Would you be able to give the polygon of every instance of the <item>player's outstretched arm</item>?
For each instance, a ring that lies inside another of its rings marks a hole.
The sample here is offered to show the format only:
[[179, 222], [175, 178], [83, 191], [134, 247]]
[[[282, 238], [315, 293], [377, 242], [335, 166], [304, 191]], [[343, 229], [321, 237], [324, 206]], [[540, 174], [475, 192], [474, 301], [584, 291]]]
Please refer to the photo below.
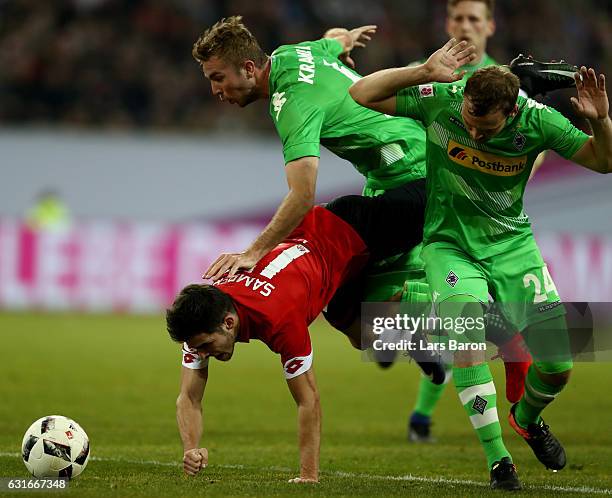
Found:
[[424, 64], [412, 66], [382, 70], [371, 74], [363, 78], [352, 85], [349, 91], [354, 100], [361, 105], [388, 114], [396, 115], [396, 96], [399, 91], [408, 87], [433, 82], [449, 83], [460, 80], [466, 71], [456, 73], [457, 69], [473, 60], [475, 56], [475, 46], [469, 46], [466, 41], [459, 42], [453, 38], [447, 42], [444, 46], [432, 54]]
[[602, 173], [612, 173], [612, 121], [609, 115], [609, 103], [605, 86], [605, 78], [603, 74], [597, 75], [594, 70], [583, 66], [575, 76], [577, 97], [572, 97], [571, 101], [575, 111], [578, 115], [587, 119], [594, 135], [576, 153], [570, 160], [589, 169]]
[[343, 48], [342, 53], [337, 57], [348, 66], [354, 69], [356, 65], [350, 55], [351, 49], [358, 47], [364, 48], [368, 42], [376, 32], [377, 26], [375, 25], [367, 25], [349, 30], [345, 28], [332, 28], [326, 31], [323, 38], [335, 39], [340, 42]]
[[208, 367], [196, 370], [182, 367], [180, 392], [176, 404], [176, 410], [177, 422], [184, 449], [183, 464], [183, 471], [189, 475], [195, 475], [208, 464], [208, 449], [199, 447], [202, 434], [202, 403], [205, 387], [208, 377]]
[[226, 271], [229, 271], [228, 277], [233, 275], [241, 268], [251, 269], [267, 253], [284, 240], [299, 224], [307, 213], [314, 205], [318, 164], [318, 158], [309, 156], [287, 163], [285, 167], [289, 191], [270, 222], [247, 250], [241, 253], [225, 253], [220, 255], [205, 272], [202, 278], [209, 278], [216, 280], [222, 277]]
[[288, 387], [298, 407], [298, 431], [300, 455], [300, 476], [289, 481], [296, 483], [309, 483], [318, 482], [321, 426], [321, 411], [319, 397], [313, 370], [311, 367], [308, 371], [296, 377], [287, 380]]

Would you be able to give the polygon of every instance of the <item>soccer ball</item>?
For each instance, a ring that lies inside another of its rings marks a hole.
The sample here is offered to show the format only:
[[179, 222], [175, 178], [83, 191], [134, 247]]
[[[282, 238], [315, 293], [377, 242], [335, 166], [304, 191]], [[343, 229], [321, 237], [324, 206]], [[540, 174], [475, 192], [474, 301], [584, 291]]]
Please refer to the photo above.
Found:
[[27, 469], [37, 478], [56, 477], [73, 478], [81, 474], [87, 465], [90, 453], [88, 436], [78, 423], [64, 416], [54, 415], [40, 418], [29, 427], [24, 436], [22, 444], [22, 456]]

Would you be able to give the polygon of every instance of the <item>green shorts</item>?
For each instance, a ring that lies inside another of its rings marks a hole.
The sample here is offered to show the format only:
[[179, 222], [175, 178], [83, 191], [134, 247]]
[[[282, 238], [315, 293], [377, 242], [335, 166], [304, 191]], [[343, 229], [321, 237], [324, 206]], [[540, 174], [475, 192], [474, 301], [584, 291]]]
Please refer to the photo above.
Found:
[[509, 250], [491, 257], [477, 260], [473, 258], [457, 245], [450, 242], [433, 242], [424, 247], [421, 256], [424, 262], [432, 299], [435, 304], [457, 296], [466, 296], [484, 303], [488, 303], [490, 294], [509, 322], [520, 331], [532, 324], [565, 315], [565, 309], [543, 259], [533, 237], [527, 237]]
[[429, 288], [427, 284], [425, 272], [423, 269], [408, 269], [400, 263], [389, 268], [378, 269], [374, 269], [366, 274], [363, 300], [367, 302], [381, 302], [386, 301], [399, 292], [404, 292], [403, 300], [407, 302], [429, 302]]

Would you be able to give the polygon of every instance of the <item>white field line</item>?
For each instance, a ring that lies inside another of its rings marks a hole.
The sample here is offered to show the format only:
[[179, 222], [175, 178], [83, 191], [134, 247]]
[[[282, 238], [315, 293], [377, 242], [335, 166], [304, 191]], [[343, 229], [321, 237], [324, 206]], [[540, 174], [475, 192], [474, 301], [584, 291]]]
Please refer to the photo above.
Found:
[[[459, 479], [452, 479], [441, 477], [437, 478], [417, 476], [410, 474], [401, 476], [385, 475], [377, 475], [336, 471], [330, 472], [321, 472], [323, 476], [327, 475], [339, 477], [343, 478], [418, 482], [437, 484], [460, 485], [465, 485], [483, 487], [488, 487], [488, 484], [484, 482]], [[541, 490], [559, 492], [585, 494], [597, 494], [612, 495], [612, 489], [588, 487], [587, 486], [575, 487], [569, 487], [554, 485], [529, 485], [524, 488], [526, 490]], [[137, 460], [122, 458], [98, 457], [91, 457], [92, 461], [108, 462], [169, 467], [181, 467], [180, 462], [163, 462], [155, 460]], [[267, 471], [290, 472], [294, 472], [295, 469], [280, 467], [260, 467], [236, 464], [234, 465], [226, 464], [224, 465], [215, 465], [211, 468], [238, 469], [245, 469]], [[0, 457], [12, 457], [16, 458], [22, 456], [18, 453], [0, 452]]]

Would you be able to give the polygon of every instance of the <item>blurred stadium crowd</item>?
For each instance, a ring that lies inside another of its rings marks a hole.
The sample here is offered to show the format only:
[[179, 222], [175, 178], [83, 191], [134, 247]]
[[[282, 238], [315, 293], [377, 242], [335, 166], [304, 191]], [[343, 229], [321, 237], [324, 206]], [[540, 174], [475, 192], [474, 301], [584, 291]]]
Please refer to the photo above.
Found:
[[[446, 1], [362, 0], [203, 0], [0, 0], [0, 125], [42, 124], [131, 129], [146, 128], [184, 130], [272, 130], [271, 120], [262, 119], [261, 107], [239, 112], [213, 102], [208, 85], [191, 57], [191, 46], [202, 30], [223, 16], [241, 13], [266, 51], [271, 52], [278, 45], [317, 38], [329, 27], [377, 24], [380, 30], [369, 47], [354, 54], [360, 73], [365, 74], [381, 68], [402, 65], [423, 57], [445, 41], [444, 24]], [[579, 64], [590, 64], [612, 77], [612, 2], [608, 0], [505, 0], [496, 2], [497, 32], [489, 42], [489, 54], [504, 64], [520, 52], [532, 53], [536, 58], [565, 60]], [[572, 114], [564, 94], [553, 96], [551, 102], [567, 114]]]

